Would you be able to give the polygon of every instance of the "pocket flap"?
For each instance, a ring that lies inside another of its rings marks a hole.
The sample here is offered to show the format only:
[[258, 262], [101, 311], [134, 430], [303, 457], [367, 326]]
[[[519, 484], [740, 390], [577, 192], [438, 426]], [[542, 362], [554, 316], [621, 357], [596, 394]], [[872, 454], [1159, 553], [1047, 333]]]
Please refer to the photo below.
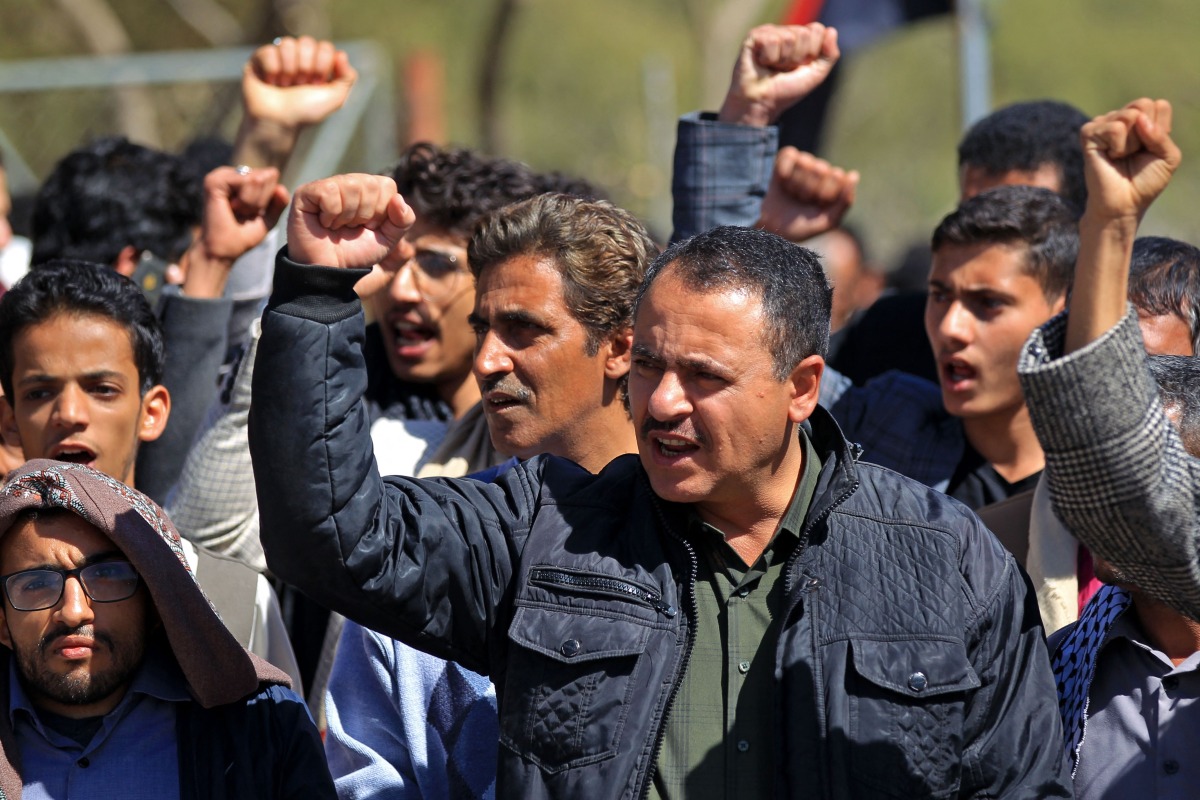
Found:
[[605, 658], [641, 654], [645, 649], [651, 628], [631, 620], [605, 617], [585, 613], [524, 606], [517, 609], [509, 630], [510, 641], [562, 662], [583, 662]]
[[854, 668], [861, 677], [880, 687], [914, 698], [979, 688], [980, 682], [966, 655], [965, 646], [960, 642], [947, 640], [916, 639], [896, 641], [854, 640], [851, 645]]

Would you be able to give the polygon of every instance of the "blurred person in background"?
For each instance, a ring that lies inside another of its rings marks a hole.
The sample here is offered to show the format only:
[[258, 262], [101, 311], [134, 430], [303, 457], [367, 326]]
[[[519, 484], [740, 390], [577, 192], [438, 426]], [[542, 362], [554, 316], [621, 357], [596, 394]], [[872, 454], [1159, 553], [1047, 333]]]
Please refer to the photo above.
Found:
[[30, 241], [24, 237], [15, 235], [11, 226], [12, 201], [2, 154], [0, 150], [0, 293], [15, 283], [27, 271], [32, 249]]
[[818, 254], [833, 288], [833, 306], [831, 317], [830, 362], [835, 361], [844, 339], [844, 331], [878, 299], [883, 290], [884, 279], [867, 257], [862, 239], [854, 227], [843, 224], [827, 232], [808, 239], [805, 244]]

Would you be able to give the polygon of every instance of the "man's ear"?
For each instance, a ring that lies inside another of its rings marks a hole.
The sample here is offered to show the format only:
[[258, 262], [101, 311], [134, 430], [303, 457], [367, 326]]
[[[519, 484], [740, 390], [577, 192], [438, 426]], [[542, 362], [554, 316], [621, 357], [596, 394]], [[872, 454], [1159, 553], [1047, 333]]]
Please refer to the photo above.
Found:
[[624, 377], [629, 373], [631, 366], [631, 352], [633, 336], [633, 327], [625, 327], [612, 334], [607, 338], [602, 347], [605, 353], [605, 378], [612, 380], [618, 380]]
[[0, 597], [0, 643], [13, 650], [12, 638], [7, 623], [7, 615], [8, 607], [6, 598]]
[[144, 442], [153, 441], [159, 438], [165, 429], [169, 415], [171, 403], [168, 390], [163, 385], [155, 385], [148, 390], [142, 399], [138, 432], [138, 439]]
[[0, 433], [3, 437], [5, 444], [15, 447], [21, 447], [22, 445], [13, 407], [10, 399], [6, 396], [0, 399]]
[[1066, 306], [1068, 296], [1068, 292], [1063, 292], [1051, 305], [1051, 316], [1054, 316], [1063, 311]]
[[800, 361], [787, 378], [792, 394], [789, 406], [789, 420], [794, 423], [801, 423], [810, 416], [818, 403], [821, 379], [825, 365], [824, 357], [817, 355], [811, 355]]
[[131, 279], [137, 267], [139, 258], [139, 251], [131, 245], [127, 245], [121, 249], [113, 263], [112, 267], [118, 273]]

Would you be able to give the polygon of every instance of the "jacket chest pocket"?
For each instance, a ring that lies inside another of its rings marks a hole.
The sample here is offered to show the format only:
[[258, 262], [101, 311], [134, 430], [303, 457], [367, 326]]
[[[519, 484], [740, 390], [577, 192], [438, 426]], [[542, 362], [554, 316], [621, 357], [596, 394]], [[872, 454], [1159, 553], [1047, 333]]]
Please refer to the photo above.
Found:
[[850, 704], [849, 759], [851, 779], [859, 785], [859, 795], [867, 797], [933, 798], [956, 797], [959, 784], [963, 743], [964, 705], [969, 692], [981, 685], [960, 642], [943, 640], [855, 641], [851, 643], [852, 665], [847, 678]]
[[509, 631], [510, 646], [506, 677], [500, 700], [501, 743], [550, 774], [609, 758], [617, 752], [651, 627], [629, 619], [598, 616], [583, 610], [571, 611], [525, 606], [517, 609]]

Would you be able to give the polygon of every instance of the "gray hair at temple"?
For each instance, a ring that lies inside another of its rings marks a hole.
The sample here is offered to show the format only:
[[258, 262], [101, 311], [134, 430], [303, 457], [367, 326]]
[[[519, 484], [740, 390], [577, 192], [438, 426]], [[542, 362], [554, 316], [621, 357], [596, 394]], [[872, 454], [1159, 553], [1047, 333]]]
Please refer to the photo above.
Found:
[[1178, 429], [1185, 448], [1194, 456], [1200, 457], [1200, 358], [1192, 356], [1151, 356], [1147, 358], [1150, 371], [1156, 382], [1164, 408]]

